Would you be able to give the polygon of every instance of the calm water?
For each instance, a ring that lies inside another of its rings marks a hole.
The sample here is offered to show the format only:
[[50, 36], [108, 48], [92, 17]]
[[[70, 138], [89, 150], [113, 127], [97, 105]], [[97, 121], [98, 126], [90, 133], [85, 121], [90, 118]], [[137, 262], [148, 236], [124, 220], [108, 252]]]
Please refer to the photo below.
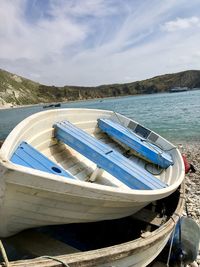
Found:
[[[183, 142], [200, 141], [200, 90], [187, 92], [156, 94], [151, 95], [133, 96], [116, 98], [112, 98], [100, 100], [85, 101], [73, 102], [75, 103], [62, 104], [62, 107], [74, 107], [98, 109], [104, 109], [116, 111], [137, 121], [149, 128], [160, 134], [172, 142]], [[26, 117], [36, 112], [44, 110], [41, 106], [33, 106], [35, 107], [18, 108], [16, 109], [0, 110], [0, 140], [6, 137], [16, 124]]]

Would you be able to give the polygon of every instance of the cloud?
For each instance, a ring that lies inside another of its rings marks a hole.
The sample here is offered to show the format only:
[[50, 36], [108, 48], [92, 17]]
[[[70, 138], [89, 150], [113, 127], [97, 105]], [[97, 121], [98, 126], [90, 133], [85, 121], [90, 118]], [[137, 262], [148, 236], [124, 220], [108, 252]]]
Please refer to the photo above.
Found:
[[200, 19], [198, 17], [194, 16], [193, 17], [187, 18], [176, 18], [175, 20], [169, 21], [164, 24], [163, 29], [169, 32], [171, 32], [175, 31], [188, 29], [192, 27], [200, 27]]
[[38, 1], [18, 0], [12, 1], [0, 0], [0, 68], [4, 68], [10, 71], [45, 84], [64, 85], [68, 84], [81, 85], [94, 85], [132, 81], [143, 79], [160, 74], [184, 70], [188, 68], [200, 68], [199, 54], [200, 32], [197, 28], [200, 22], [196, 12], [200, 6], [199, 1], [193, 0], [189, 5], [187, 0], [179, 0], [162, 1], [154, 0], [150, 1], [108, 0], [56, 0]]
[[48, 13], [56, 17], [61, 15], [73, 17], [81, 17], [86, 16], [97, 17], [109, 15], [116, 12], [117, 9], [118, 11], [118, 6], [120, 5], [120, 1], [118, 1], [117, 5], [116, 5], [114, 0], [107, 1], [103, 0], [89, 0], [79, 1], [75, 0], [67, 1], [64, 0], [58, 1], [51, 0], [49, 6], [50, 7]]
[[23, 11], [25, 10], [25, 1], [19, 1], [17, 6], [15, 2], [3, 1], [3, 7], [1, 10], [0, 19], [1, 30], [0, 28], [1, 38], [0, 47], [1, 53], [1, 57], [5, 58], [4, 57], [12, 59], [26, 58], [27, 59], [37, 59], [39, 60], [48, 56], [50, 57], [62, 53], [62, 50], [66, 47], [74, 44], [84, 39], [87, 31], [86, 27], [83, 25], [78, 25], [71, 20], [66, 17], [61, 16], [52, 18], [51, 19], [43, 17], [39, 19], [33, 24], [31, 24], [27, 21], [25, 19]]

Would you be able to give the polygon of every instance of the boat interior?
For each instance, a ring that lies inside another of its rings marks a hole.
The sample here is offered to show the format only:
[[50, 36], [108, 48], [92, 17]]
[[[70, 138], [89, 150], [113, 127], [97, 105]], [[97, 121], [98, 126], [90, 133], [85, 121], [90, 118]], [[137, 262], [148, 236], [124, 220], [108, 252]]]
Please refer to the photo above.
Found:
[[[114, 131], [120, 127], [126, 131], [128, 130], [129, 139], [127, 142], [127, 135], [121, 136], [121, 131], [114, 135], [109, 133], [102, 129], [99, 125], [100, 118], [97, 115], [87, 120], [77, 120], [71, 119], [73, 115], [68, 115], [67, 120], [44, 122], [34, 122], [26, 131], [18, 141], [18, 145], [10, 156], [10, 160], [14, 163], [36, 169], [43, 170], [43, 165], [49, 165], [49, 169], [45, 171], [70, 178], [88, 182], [94, 182], [98, 184], [127, 189], [160, 189], [172, 184], [176, 179], [176, 175], [179, 171], [177, 162], [174, 162], [174, 158], [177, 153], [175, 147], [154, 133], [140, 125], [124, 117], [120, 118], [113, 115], [109, 117], [102, 115], [103, 119], [108, 117], [110, 122], [115, 123]], [[163, 167], [157, 162], [152, 162], [152, 154], [154, 158], [162, 161], [164, 156], [168, 160], [167, 165]], [[38, 128], [41, 130], [36, 134], [30, 134]], [[128, 171], [128, 178], [124, 180], [120, 178], [126, 176]], [[130, 144], [130, 140], [135, 142], [132, 148]], [[33, 154], [35, 154], [35, 158], [37, 162], [33, 162]], [[42, 164], [47, 161], [48, 159], [48, 164]], [[22, 149], [24, 154], [21, 157]], [[106, 127], [110, 126], [107, 123]]]

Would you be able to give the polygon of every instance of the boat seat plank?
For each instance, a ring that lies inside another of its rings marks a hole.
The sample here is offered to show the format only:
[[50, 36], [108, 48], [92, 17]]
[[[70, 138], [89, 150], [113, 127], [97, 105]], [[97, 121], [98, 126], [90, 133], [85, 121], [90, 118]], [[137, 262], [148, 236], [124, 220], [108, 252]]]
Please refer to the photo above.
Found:
[[10, 161], [16, 164], [31, 168], [50, 173], [62, 176], [69, 178], [75, 179], [72, 175], [63, 169], [40, 152], [36, 149], [26, 142], [23, 141], [17, 148], [15, 152], [13, 154]]
[[171, 165], [173, 165], [173, 161], [171, 155], [167, 153], [160, 148], [144, 139], [142, 139], [137, 135], [130, 129], [125, 127], [117, 122], [113, 121], [109, 119], [98, 119], [98, 127], [105, 133], [131, 148], [144, 157], [153, 163], [154, 163], [165, 169], [169, 167]]
[[163, 217], [160, 217], [160, 214], [151, 210], [144, 208], [140, 210], [136, 213], [131, 216], [134, 219], [141, 220], [139, 221], [145, 222], [151, 225], [155, 226], [160, 227], [163, 221]]
[[49, 235], [45, 233], [43, 233], [33, 229], [34, 230], [27, 230], [18, 234], [5, 239], [4, 238], [4, 242], [8, 247], [9, 245], [15, 248], [22, 253], [30, 255], [37, 257], [45, 255], [51, 256], [55, 256], [67, 254], [72, 253], [79, 252], [79, 250], [54, 238]]
[[155, 177], [144, 169], [128, 159], [112, 148], [96, 139], [92, 136], [81, 129], [77, 127], [68, 121], [57, 122], [54, 126], [55, 130], [55, 138], [60, 141], [64, 143], [77, 151], [96, 164], [98, 167], [103, 169], [118, 179], [132, 189], [148, 190], [155, 189], [159, 189], [163, 188], [167, 186], [166, 184]]

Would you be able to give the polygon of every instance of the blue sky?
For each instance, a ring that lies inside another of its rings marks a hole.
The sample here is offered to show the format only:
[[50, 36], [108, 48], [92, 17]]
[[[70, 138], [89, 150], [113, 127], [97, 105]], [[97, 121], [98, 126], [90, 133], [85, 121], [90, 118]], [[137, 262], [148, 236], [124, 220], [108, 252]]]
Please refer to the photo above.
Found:
[[190, 69], [200, 69], [200, 0], [71, 0], [0, 0], [0, 68], [42, 83], [52, 85], [81, 85], [90, 86], [103, 84], [122, 83], [145, 79], [161, 74], [177, 72]]

